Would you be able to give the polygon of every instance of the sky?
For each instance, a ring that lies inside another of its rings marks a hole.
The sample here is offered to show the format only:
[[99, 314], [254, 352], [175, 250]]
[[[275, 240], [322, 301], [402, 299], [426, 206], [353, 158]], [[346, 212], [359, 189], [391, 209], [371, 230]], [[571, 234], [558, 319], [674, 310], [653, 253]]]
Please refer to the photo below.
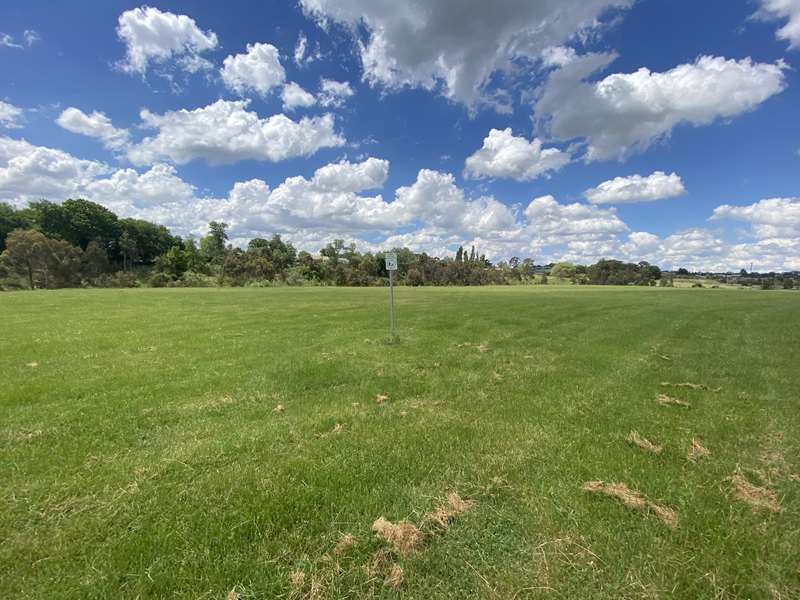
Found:
[[408, 0], [167, 1], [155, 2], [5, 0], [0, 7], [0, 201], [20, 207], [41, 197], [56, 202], [81, 196], [104, 205], [119, 215], [159, 222], [181, 236], [203, 236], [210, 220], [226, 221], [233, 244], [278, 233], [301, 249], [315, 252], [336, 237], [367, 251], [404, 246], [438, 256], [451, 255], [459, 245], [473, 246], [493, 261], [530, 257], [540, 263], [567, 261], [589, 264], [606, 257], [697, 270], [800, 270], [800, 0]]

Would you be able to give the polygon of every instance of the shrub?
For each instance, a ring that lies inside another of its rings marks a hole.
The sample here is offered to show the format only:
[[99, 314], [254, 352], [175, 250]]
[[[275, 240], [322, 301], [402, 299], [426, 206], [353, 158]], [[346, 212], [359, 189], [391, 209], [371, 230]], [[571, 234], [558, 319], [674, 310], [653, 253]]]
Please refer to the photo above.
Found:
[[167, 286], [173, 282], [172, 278], [165, 274], [166, 273], [157, 272], [152, 274], [149, 280], [149, 286], [156, 288], [162, 288]]
[[135, 274], [130, 272], [123, 272], [121, 271], [108, 274], [104, 274], [98, 277], [93, 282], [94, 287], [108, 288], [129, 288], [138, 287], [140, 284]]

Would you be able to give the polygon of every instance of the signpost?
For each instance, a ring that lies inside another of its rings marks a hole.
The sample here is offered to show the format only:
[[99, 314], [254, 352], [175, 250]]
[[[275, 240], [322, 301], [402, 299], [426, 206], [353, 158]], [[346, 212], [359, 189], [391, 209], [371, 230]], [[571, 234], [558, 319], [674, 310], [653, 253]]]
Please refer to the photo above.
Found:
[[385, 255], [385, 262], [386, 268], [389, 274], [390, 300], [390, 341], [394, 342], [396, 338], [395, 323], [394, 298], [393, 286], [394, 280], [394, 274], [397, 269], [397, 254], [394, 252], [387, 252]]

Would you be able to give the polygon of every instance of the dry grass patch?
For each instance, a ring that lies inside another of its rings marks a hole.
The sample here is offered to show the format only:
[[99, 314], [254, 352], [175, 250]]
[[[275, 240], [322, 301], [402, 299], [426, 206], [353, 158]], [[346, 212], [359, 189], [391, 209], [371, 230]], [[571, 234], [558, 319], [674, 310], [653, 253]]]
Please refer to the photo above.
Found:
[[691, 406], [691, 404], [684, 400], [668, 396], [663, 394], [659, 394], [656, 399], [658, 403], [664, 406], [669, 406], [671, 405], [685, 407], [687, 408]]
[[711, 453], [709, 449], [703, 446], [701, 442], [697, 438], [693, 438], [691, 443], [691, 447], [687, 453], [687, 459], [693, 462], [697, 462], [701, 459], [708, 457]]
[[34, 362], [27, 363], [26, 366], [30, 368], [37, 368], [39, 365], [39, 363], [34, 361]]
[[590, 481], [583, 484], [583, 488], [585, 491], [602, 494], [617, 499], [624, 505], [629, 508], [639, 511], [652, 513], [664, 523], [672, 528], [676, 528], [678, 523], [678, 516], [676, 511], [668, 507], [653, 502], [646, 498], [642, 493], [635, 490], [631, 490], [628, 486], [622, 483], [606, 483], [602, 481]]
[[404, 575], [403, 570], [399, 565], [395, 563], [392, 566], [387, 577], [384, 582], [384, 586], [394, 588], [392, 589], [398, 590], [402, 585], [404, 579]]
[[735, 499], [742, 501], [750, 505], [754, 511], [762, 509], [775, 513], [781, 512], [782, 510], [776, 493], [768, 488], [757, 486], [750, 482], [744, 475], [739, 467], [737, 467], [730, 479], [733, 486], [733, 494]]
[[631, 431], [626, 438], [626, 441], [630, 444], [634, 445], [643, 450], [650, 453], [659, 454], [662, 452], [663, 448], [653, 443], [646, 438], [642, 437], [637, 431]]
[[387, 403], [390, 399], [389, 395], [385, 394], [378, 394], [375, 399], [376, 403], [380, 405]]
[[226, 600], [240, 600], [241, 597], [239, 593], [234, 589], [230, 590], [227, 595]]
[[451, 492], [448, 496], [445, 502], [439, 502], [433, 512], [427, 514], [422, 524], [432, 524], [435, 528], [443, 531], [447, 531], [453, 519], [467, 511], [472, 506], [472, 502], [461, 498], [457, 493]]
[[351, 533], [347, 533], [342, 535], [334, 550], [335, 557], [340, 557], [344, 555], [348, 550], [356, 544], [356, 539]]
[[404, 520], [397, 523], [393, 523], [381, 516], [372, 524], [372, 530], [381, 538], [390, 544], [396, 553], [403, 557], [407, 557], [421, 550], [422, 546], [422, 536], [419, 528], [412, 523]]
[[278, 404], [273, 410], [273, 412], [279, 414], [284, 412], [285, 410], [285, 408], [283, 404]]
[[695, 390], [699, 390], [710, 391], [716, 393], [722, 390], [720, 387], [715, 388], [711, 388], [705, 384], [700, 384], [688, 382], [678, 383], [662, 382], [659, 384], [663, 387], [670, 387], [688, 389]]

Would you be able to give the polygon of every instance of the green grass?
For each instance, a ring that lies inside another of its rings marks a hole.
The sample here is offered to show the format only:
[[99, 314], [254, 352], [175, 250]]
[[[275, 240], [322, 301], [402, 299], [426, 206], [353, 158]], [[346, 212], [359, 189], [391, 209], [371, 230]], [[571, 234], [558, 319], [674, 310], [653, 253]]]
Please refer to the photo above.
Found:
[[[87, 290], [0, 294], [0, 598], [224, 598], [233, 588], [245, 598], [293, 597], [288, 576], [299, 569], [321, 582], [324, 598], [800, 598], [800, 400], [800, 295], [780, 292], [538, 286], [534, 288], [398, 289], [399, 344], [387, 344], [386, 289], [245, 289]], [[419, 523], [450, 490], [475, 503], [443, 534], [426, 536], [423, 553], [397, 560], [406, 574], [400, 593], [383, 586], [384, 575], [369, 577], [362, 568], [383, 545], [369, 529], [377, 516]], [[581, 488], [594, 479], [624, 483], [680, 513], [678, 529]], [[729, 478], [738, 465], [751, 482], [777, 492], [783, 512], [755, 511], [732, 497]], [[624, 442], [631, 429], [664, 446], [662, 455], [645, 454]], [[692, 438], [698, 436], [713, 454], [696, 465], [685, 458]], [[346, 531], [356, 536], [358, 544], [337, 560], [331, 550]], [[704, 383], [721, 392], [664, 389], [662, 381]], [[654, 397], [663, 392], [688, 400], [692, 408], [659, 406]], [[381, 407], [374, 400], [383, 392], [392, 399]], [[338, 422], [344, 431], [328, 435]]]

